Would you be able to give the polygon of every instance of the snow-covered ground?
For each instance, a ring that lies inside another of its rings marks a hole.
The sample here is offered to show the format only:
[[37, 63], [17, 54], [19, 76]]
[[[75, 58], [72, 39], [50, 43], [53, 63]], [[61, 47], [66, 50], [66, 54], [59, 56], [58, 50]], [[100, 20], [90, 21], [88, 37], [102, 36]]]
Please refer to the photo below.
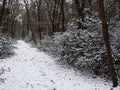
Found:
[[[23, 41], [21, 41], [19, 40], [16, 45], [17, 48], [15, 49], [16, 55], [10, 58], [0, 60], [0, 90], [110, 90], [112, 87], [111, 83], [106, 82], [103, 80], [99, 78], [93, 79], [83, 75], [83, 74], [70, 68], [66, 68], [59, 65], [54, 61], [56, 60], [47, 55], [43, 52], [39, 52], [36, 48], [33, 48], [28, 44]], [[116, 87], [118, 88], [114, 88], [113, 90], [120, 90], [120, 87]]]

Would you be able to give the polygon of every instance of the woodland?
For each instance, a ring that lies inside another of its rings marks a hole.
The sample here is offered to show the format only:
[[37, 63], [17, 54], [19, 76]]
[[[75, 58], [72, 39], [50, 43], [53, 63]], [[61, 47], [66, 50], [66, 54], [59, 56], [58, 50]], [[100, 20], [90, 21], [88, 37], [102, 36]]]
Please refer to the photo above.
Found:
[[14, 49], [14, 45], [17, 40], [23, 40], [27, 43], [31, 44], [41, 52], [41, 51], [55, 58], [57, 58], [57, 62], [61, 64], [67, 65], [71, 67], [86, 73], [88, 75], [95, 76], [94, 78], [98, 77], [103, 78], [112, 82], [114, 87], [118, 86], [120, 81], [120, 0], [0, 0], [0, 59], [8, 58], [15, 55]]

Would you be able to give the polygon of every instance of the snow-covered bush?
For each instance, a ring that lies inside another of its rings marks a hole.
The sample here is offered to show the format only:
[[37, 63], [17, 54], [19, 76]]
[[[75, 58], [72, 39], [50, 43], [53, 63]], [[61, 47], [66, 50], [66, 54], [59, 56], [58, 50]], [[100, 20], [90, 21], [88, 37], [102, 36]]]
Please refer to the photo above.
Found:
[[73, 32], [70, 32], [68, 36], [65, 36], [63, 41], [61, 43], [63, 44], [63, 48], [61, 52], [61, 59], [59, 59], [63, 62], [66, 62], [71, 65], [80, 69], [91, 70], [93, 70], [96, 74], [101, 72], [99, 71], [102, 71], [102, 68], [106, 66], [104, 64], [108, 63], [106, 61], [105, 48], [104, 43], [103, 41], [101, 32], [100, 32], [96, 30], [92, 31], [86, 30], [77, 30]]
[[[105, 46], [104, 41], [102, 36], [102, 32], [100, 26], [99, 29], [92, 29], [94, 30], [87, 28], [89, 29], [83, 30], [77, 30], [77, 29], [72, 31], [66, 32], [61, 36], [63, 40], [61, 40], [62, 48], [61, 55], [61, 59], [59, 59], [63, 62], [66, 62], [71, 65], [80, 69], [82, 69], [92, 71], [96, 74], [108, 74], [109, 72], [108, 65], [108, 61], [107, 59]], [[118, 28], [117, 30], [114, 29], [109, 31], [110, 35], [110, 39], [111, 43], [112, 52], [115, 63], [116, 68], [119, 76], [120, 76], [120, 69], [119, 71], [120, 65], [120, 40], [120, 36]], [[66, 33], [68, 34], [65, 34]]]
[[[54, 56], [59, 56], [61, 48], [62, 48], [60, 42], [62, 41], [56, 39], [60, 36], [58, 35], [62, 35], [63, 34], [59, 34], [55, 35], [53, 36], [55, 37], [49, 37], [50, 36], [46, 37], [43, 37], [45, 38], [41, 40], [39, 45], [38, 45], [40, 50], [44, 51], [45, 52]], [[57, 36], [56, 38], [55, 36]]]
[[112, 48], [113, 57], [115, 61], [115, 65], [117, 72], [117, 73], [120, 78], [120, 68], [119, 70], [120, 66], [120, 30], [119, 32], [120, 24], [119, 27], [116, 27], [111, 30], [110, 31], [111, 46]]
[[[104, 42], [102, 35], [102, 32], [101, 27], [98, 22], [98, 26], [97, 24], [93, 22], [93, 23], [91, 26], [89, 22], [85, 25], [89, 27], [84, 30], [79, 29], [79, 31], [75, 26], [73, 27], [69, 27], [67, 32], [62, 33], [58, 33], [54, 35], [54, 36], [50, 38], [46, 38], [43, 40], [41, 42], [40, 48], [45, 51], [51, 53], [56, 56], [60, 58], [59, 61], [70, 65], [82, 70], [84, 70], [92, 72], [98, 75], [102, 75], [107, 74], [108, 76], [109, 71], [108, 66], [108, 62], [106, 54], [106, 50]], [[114, 30], [110, 30], [110, 38], [112, 50], [113, 55], [115, 62], [116, 68], [119, 75], [120, 77], [120, 72], [119, 67], [120, 69], [120, 63], [117, 62], [120, 62], [120, 43], [119, 39], [120, 37], [117, 30], [113, 31]]]
[[9, 40], [3, 37], [0, 37], [0, 59], [2, 59], [8, 57], [9, 57], [9, 56], [14, 54], [12, 42]]

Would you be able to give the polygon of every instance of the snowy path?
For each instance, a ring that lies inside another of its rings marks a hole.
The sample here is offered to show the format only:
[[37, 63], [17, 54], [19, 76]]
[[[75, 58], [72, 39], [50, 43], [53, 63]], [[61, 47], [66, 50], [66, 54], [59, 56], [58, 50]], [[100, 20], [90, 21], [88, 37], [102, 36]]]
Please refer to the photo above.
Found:
[[[105, 83], [98, 78], [96, 80], [88, 78], [71, 69], [63, 68], [56, 64], [54, 59], [42, 52], [38, 52], [36, 48], [33, 48], [28, 44], [23, 41], [18, 41], [18, 43], [16, 45], [17, 49], [15, 49], [16, 55], [10, 58], [4, 59], [0, 61], [0, 90], [110, 90], [111, 86], [108, 82]], [[120, 87], [118, 87], [113, 90], [120, 90]], [[3, 70], [4, 68], [5, 70], [5, 71]]]

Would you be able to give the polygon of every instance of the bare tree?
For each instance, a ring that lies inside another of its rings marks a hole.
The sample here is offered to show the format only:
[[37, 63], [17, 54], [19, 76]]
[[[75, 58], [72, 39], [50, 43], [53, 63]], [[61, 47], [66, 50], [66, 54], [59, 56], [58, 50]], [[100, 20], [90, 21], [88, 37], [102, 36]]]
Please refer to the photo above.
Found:
[[81, 0], [81, 2], [78, 0], [74, 0], [75, 5], [79, 15], [81, 17], [82, 21], [84, 21], [83, 17], [84, 19], [84, 5], [85, 1], [83, 0]]
[[112, 79], [113, 83], [113, 87], [116, 87], [118, 85], [118, 81], [117, 76], [116, 74], [114, 65], [112, 56], [111, 51], [109, 37], [108, 28], [107, 21], [105, 16], [104, 5], [104, 0], [99, 0], [99, 9], [100, 19], [102, 23], [102, 28], [103, 36], [105, 43], [106, 47], [107, 57], [109, 61], [109, 67]]
[[23, 0], [25, 4], [25, 6], [27, 17], [27, 27], [29, 33], [30, 30], [30, 15], [29, 8], [29, 4], [27, 0]]
[[9, 0], [8, 3], [8, 7], [10, 12], [9, 16], [10, 18], [10, 22], [8, 22], [8, 26], [9, 24], [8, 28], [9, 30], [8, 31], [11, 37], [14, 38], [15, 36], [16, 29], [15, 31], [16, 27], [15, 29], [16, 26], [17, 18], [20, 13], [19, 10], [20, 7], [19, 0]]
[[60, 0], [50, 0], [52, 1], [45, 0], [46, 6], [46, 10], [48, 14], [49, 19], [51, 23], [52, 29], [52, 34], [55, 32], [59, 31], [60, 19], [61, 12], [60, 11]]
[[120, 0], [118, 0], [118, 3], [119, 7], [118, 5], [119, 11], [119, 20], [120, 18]]
[[41, 2], [42, 4], [41, 0], [36, 0], [37, 10], [38, 23], [38, 28], [39, 38], [41, 41], [41, 32], [40, 19], [40, 12]]
[[65, 29], [65, 15], [64, 10], [65, 6], [64, 8], [65, 0], [61, 0], [61, 8], [62, 20], [62, 30], [64, 33]]
[[3, 0], [2, 8], [1, 10], [0, 23], [0, 27], [2, 23], [2, 22], [5, 9], [5, 5], [7, 1], [8, 0]]
[[[78, 12], [80, 18], [83, 23], [84, 21], [84, 7], [85, 1], [83, 0], [81, 0], [81, 2], [78, 0], [74, 0], [75, 5]], [[80, 25], [83, 30], [83, 26], [81, 22], [78, 24], [80, 24], [79, 26], [80, 28]]]
[[30, 17], [30, 6], [28, 0], [23, 0], [25, 4], [25, 6], [27, 17], [27, 23], [28, 35], [29, 33], [30, 32], [32, 36], [32, 40], [36, 43], [35, 32], [35, 30], [32, 30]]

